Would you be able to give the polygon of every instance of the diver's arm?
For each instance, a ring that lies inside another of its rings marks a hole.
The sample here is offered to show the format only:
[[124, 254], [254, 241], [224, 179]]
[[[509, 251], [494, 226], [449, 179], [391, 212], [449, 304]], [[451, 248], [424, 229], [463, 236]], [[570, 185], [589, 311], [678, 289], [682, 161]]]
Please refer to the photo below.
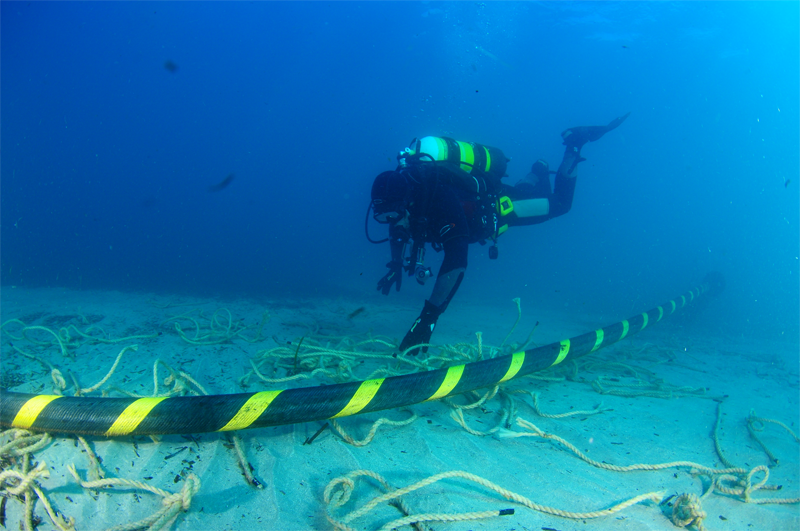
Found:
[[396, 225], [390, 225], [389, 232], [389, 238], [392, 262], [396, 262], [403, 263], [405, 246], [409, 240], [409, 235], [407, 230], [403, 227], [395, 224]]
[[408, 234], [406, 230], [401, 227], [392, 225], [389, 231], [389, 238], [391, 254], [391, 261], [385, 265], [390, 270], [379, 281], [377, 285], [377, 290], [382, 292], [384, 295], [388, 295], [393, 284], [398, 292], [401, 289], [404, 260], [404, 255], [405, 247], [408, 241]]

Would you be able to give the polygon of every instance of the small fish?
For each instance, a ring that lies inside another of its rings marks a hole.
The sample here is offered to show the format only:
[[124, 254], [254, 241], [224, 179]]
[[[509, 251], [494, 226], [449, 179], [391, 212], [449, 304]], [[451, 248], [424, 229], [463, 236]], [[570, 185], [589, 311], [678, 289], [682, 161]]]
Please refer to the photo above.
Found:
[[630, 48], [626, 45], [622, 45], [622, 48], [626, 48], [624, 49]]
[[208, 192], [217, 192], [222, 190], [231, 184], [235, 176], [233, 173], [232, 173], [227, 176], [222, 181], [217, 184], [208, 187]]
[[791, 181], [791, 179], [787, 179], [784, 184], [784, 186], [786, 189]]
[[178, 69], [178, 65], [171, 60], [166, 60], [168, 61], [165, 61], [163, 67], [171, 73], [175, 73]]
[[359, 315], [365, 311], [365, 307], [359, 307], [348, 315], [348, 319], [352, 320], [355, 317]]

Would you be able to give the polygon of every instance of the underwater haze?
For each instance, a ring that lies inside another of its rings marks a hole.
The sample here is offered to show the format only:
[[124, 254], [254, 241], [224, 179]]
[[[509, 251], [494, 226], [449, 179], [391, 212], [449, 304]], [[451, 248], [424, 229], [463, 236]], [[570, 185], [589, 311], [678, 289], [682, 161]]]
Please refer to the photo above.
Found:
[[[0, 222], [2, 288], [45, 287], [257, 297], [354, 297], [382, 302], [375, 288], [389, 258], [388, 244], [372, 245], [364, 237], [364, 222], [374, 175], [395, 167], [397, 153], [413, 138], [436, 134], [498, 147], [509, 157], [509, 184], [524, 176], [538, 157], [556, 167], [563, 153], [560, 132], [571, 126], [604, 124], [630, 111], [621, 128], [584, 147], [572, 211], [545, 224], [514, 228], [500, 238], [498, 260], [488, 259], [488, 247], [471, 246], [466, 278], [455, 300], [504, 304], [515, 296], [541, 307], [604, 317], [600, 325], [640, 312], [695, 287], [710, 270], [724, 274], [728, 288], [701, 319], [704, 327], [745, 338], [798, 341], [800, 242], [799, 4], [795, 2], [520, 3], [514, 2], [5, 2], [1, 2], [2, 177]], [[409, 279], [390, 297], [417, 309], [431, 292]], [[370, 236], [383, 238], [386, 228], [370, 222]], [[442, 259], [430, 251], [432, 265]]]

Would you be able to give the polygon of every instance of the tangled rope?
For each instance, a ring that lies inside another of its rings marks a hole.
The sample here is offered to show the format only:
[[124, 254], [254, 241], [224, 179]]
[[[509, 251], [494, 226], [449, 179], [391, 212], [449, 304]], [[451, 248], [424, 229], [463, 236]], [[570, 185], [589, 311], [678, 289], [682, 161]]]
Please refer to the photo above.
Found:
[[[473, 482], [499, 494], [505, 498], [536, 511], [571, 519], [589, 519], [603, 517], [620, 511], [632, 505], [648, 500], [658, 502], [664, 497], [664, 492], [652, 492], [631, 498], [607, 509], [588, 512], [571, 512], [542, 505], [476, 475], [463, 471], [450, 471], [437, 474], [400, 489], [394, 489], [380, 474], [367, 470], [357, 470], [329, 482], [324, 492], [324, 500], [327, 505], [327, 518], [335, 528], [344, 531], [355, 531], [348, 524], [354, 520], [370, 512], [381, 503], [391, 503], [407, 516], [385, 524], [380, 531], [385, 531], [413, 523], [433, 521], [466, 521], [515, 514], [513, 509], [492, 510], [451, 514], [443, 513], [427, 513], [411, 515], [410, 510], [401, 497], [414, 491], [449, 478], [458, 478]], [[374, 498], [360, 508], [338, 519], [334, 514], [334, 510], [343, 506], [349, 501], [355, 488], [355, 480], [364, 476], [374, 478], [387, 493]]]
[[185, 512], [189, 510], [192, 498], [200, 488], [200, 479], [194, 474], [188, 475], [181, 491], [177, 493], [172, 493], [146, 484], [138, 481], [119, 478], [102, 479], [91, 481], [84, 481], [76, 471], [74, 464], [70, 464], [67, 468], [77, 482], [85, 489], [94, 489], [106, 487], [116, 487], [140, 489], [162, 496], [162, 508], [146, 518], [137, 522], [116, 526], [107, 531], [131, 531], [146, 528], [150, 531], [157, 531], [169, 528], [179, 515], [181, 511]]
[[704, 531], [705, 529], [702, 522], [707, 516], [703, 510], [699, 498], [693, 494], [682, 494], [676, 498], [671, 515], [671, 521], [678, 527], [686, 527], [692, 525], [696, 527], [698, 531]]
[[[41, 502], [54, 526], [62, 531], [73, 531], [75, 522], [73, 518], [66, 518], [53, 508], [45, 492], [37, 482], [41, 479], [47, 479], [51, 476], [45, 461], [40, 462], [35, 467], [31, 468], [32, 453], [49, 445], [52, 439], [48, 433], [32, 434], [26, 430], [12, 429], [0, 434], [3, 437], [10, 435], [12, 440], [0, 447], [0, 456], [2, 456], [2, 468], [0, 472], [0, 496], [5, 500], [11, 498], [21, 499], [25, 504], [22, 521], [20, 527], [26, 531], [33, 531], [38, 523], [33, 514], [36, 499]], [[16, 463], [16, 467], [11, 467], [11, 463]], [[21, 456], [21, 464], [17, 458]]]

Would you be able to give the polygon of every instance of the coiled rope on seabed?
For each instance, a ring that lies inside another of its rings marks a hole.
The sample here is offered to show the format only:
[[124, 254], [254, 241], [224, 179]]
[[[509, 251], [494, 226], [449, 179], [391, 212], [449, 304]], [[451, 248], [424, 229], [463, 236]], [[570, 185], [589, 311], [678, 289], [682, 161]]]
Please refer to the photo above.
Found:
[[24, 394], [0, 390], [0, 426], [43, 432], [109, 436], [181, 434], [237, 430], [309, 422], [407, 406], [492, 386], [539, 371], [588, 354], [630, 336], [694, 303], [703, 296], [716, 295], [725, 288], [722, 275], [712, 273], [696, 288], [667, 303], [620, 322], [558, 342], [494, 358], [423, 372], [324, 386], [234, 394], [168, 397], [124, 398]]

